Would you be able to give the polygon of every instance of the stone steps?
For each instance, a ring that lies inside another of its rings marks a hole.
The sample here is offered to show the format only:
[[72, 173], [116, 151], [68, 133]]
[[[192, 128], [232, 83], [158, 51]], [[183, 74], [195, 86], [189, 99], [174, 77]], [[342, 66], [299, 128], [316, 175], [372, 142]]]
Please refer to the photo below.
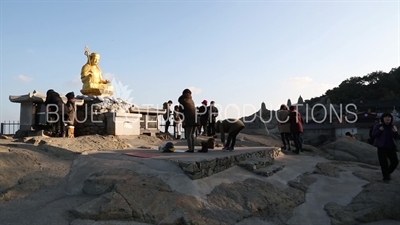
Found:
[[253, 171], [255, 174], [267, 177], [271, 176], [276, 173], [282, 170], [285, 166], [283, 165], [272, 165], [267, 167], [258, 169]]
[[253, 158], [246, 160], [239, 163], [238, 166], [239, 166], [256, 174], [259, 175], [268, 177], [271, 176], [277, 172], [282, 170], [285, 166], [283, 165], [273, 165], [274, 161], [274, 158]]
[[200, 153], [203, 154], [207, 154], [208, 158], [203, 158], [197, 159], [194, 157], [191, 159], [183, 158], [185, 159], [166, 159], [173, 162], [179, 166], [185, 173], [187, 175], [193, 180], [204, 178], [223, 171], [227, 169], [237, 165], [252, 171], [268, 166], [273, 164], [274, 159], [280, 154], [280, 148], [270, 147], [266, 147], [265, 149], [255, 150], [243, 150], [232, 152], [227, 156], [223, 154], [213, 156], [208, 153]]
[[241, 162], [237, 165], [247, 170], [252, 171], [259, 170], [257, 169], [263, 168], [269, 166], [273, 164], [274, 158], [270, 158], [269, 157], [265, 158], [252, 158]]

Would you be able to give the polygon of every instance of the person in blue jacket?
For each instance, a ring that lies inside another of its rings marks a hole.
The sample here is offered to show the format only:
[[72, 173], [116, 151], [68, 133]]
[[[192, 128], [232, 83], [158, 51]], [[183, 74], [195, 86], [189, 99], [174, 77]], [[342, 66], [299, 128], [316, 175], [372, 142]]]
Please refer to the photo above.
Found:
[[[381, 116], [381, 123], [374, 126], [372, 133], [372, 138], [373, 136], [374, 140], [373, 146], [377, 147], [378, 157], [384, 181], [387, 182], [391, 179], [390, 174], [395, 171], [395, 170], [398, 165], [398, 159], [396, 151], [396, 146], [393, 138], [397, 138], [399, 134], [398, 133], [397, 128], [393, 123], [393, 116], [389, 113], [383, 113]], [[389, 159], [390, 165], [388, 162]]]

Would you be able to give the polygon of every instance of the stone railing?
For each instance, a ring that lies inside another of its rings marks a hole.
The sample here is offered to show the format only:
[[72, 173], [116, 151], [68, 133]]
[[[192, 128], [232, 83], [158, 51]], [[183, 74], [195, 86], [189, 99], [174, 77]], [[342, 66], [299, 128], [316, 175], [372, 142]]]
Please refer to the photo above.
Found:
[[194, 180], [210, 176], [213, 174], [218, 173], [236, 165], [239, 165], [240, 163], [250, 159], [261, 158], [269, 158], [272, 160], [277, 157], [280, 153], [280, 148], [270, 148], [268, 149], [250, 152], [246, 152], [224, 157], [218, 157], [210, 159], [202, 159], [198, 161], [193, 161], [173, 160], [176, 164], [180, 166], [191, 179]]

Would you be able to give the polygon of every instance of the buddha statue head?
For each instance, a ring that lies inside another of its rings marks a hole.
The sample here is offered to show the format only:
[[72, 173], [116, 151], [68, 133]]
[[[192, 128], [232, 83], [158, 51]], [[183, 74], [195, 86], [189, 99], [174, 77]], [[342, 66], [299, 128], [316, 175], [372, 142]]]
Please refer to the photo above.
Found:
[[100, 60], [100, 54], [96, 53], [91, 53], [89, 57], [87, 58], [89, 58], [89, 62], [87, 62], [91, 65], [95, 65], [97, 66]]

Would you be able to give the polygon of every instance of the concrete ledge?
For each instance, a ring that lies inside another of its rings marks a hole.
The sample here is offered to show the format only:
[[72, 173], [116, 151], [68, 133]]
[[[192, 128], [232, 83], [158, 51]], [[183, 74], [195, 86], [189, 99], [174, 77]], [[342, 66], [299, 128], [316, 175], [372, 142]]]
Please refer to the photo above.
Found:
[[[203, 153], [198, 153], [208, 156], [201, 158], [172, 158], [165, 158], [175, 163], [193, 180], [204, 178], [220, 172], [239, 164], [246, 165], [246, 161], [250, 159], [257, 164], [254, 169], [257, 169], [258, 165], [270, 165], [273, 161], [280, 153], [280, 148], [270, 147], [269, 148], [265, 147], [266, 148], [260, 148], [253, 150], [252, 149], [246, 150], [236, 150], [233, 152], [223, 152], [219, 150], [217, 154]], [[267, 163], [258, 163], [260, 162], [259, 158], [263, 158], [262, 162], [269, 162]], [[186, 156], [194, 153], [187, 153]], [[254, 165], [250, 167], [254, 168]]]

